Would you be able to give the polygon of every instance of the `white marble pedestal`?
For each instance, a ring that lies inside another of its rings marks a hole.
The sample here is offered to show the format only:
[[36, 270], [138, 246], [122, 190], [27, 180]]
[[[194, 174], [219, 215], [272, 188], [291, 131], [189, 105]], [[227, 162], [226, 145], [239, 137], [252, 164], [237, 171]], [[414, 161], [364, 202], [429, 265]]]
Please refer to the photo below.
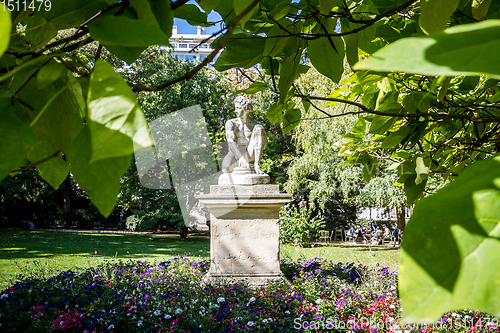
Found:
[[200, 202], [207, 207], [211, 214], [210, 227], [211, 245], [211, 262], [210, 269], [204, 279], [204, 283], [214, 284], [225, 280], [238, 281], [244, 280], [253, 285], [262, 285], [272, 280], [280, 279], [282, 275], [279, 263], [279, 228], [278, 221], [280, 208], [290, 201], [291, 195], [279, 193], [279, 185], [253, 185], [249, 186], [235, 185], [212, 185], [210, 194], [199, 196]]

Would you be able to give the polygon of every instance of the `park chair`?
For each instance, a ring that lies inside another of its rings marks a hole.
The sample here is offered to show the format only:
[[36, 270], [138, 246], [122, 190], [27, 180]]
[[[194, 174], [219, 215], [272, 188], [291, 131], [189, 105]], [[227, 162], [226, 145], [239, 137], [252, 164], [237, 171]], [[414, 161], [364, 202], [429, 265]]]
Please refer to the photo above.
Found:
[[[342, 229], [336, 229], [334, 230], [335, 234], [332, 238], [335, 240], [337, 240], [337, 239], [341, 241], [343, 240], [343, 238]], [[332, 230], [332, 234], [333, 236], [333, 232]]]
[[77, 229], [78, 225], [78, 221], [73, 221], [71, 224], [70, 229]]
[[320, 230], [319, 233], [319, 239], [320, 241], [323, 240], [326, 242], [327, 242], [329, 238], [331, 241], [330, 232], [327, 230]]

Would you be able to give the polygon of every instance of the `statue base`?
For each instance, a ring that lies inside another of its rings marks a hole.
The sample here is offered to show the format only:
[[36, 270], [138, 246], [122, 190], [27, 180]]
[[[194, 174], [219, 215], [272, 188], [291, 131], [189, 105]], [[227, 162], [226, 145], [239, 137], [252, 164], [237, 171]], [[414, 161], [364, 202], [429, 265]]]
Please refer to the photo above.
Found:
[[207, 207], [211, 214], [210, 227], [210, 236], [211, 262], [210, 269], [203, 280], [203, 284], [215, 284], [227, 281], [245, 281], [254, 286], [260, 286], [283, 278], [280, 268], [279, 257], [279, 211], [281, 207], [290, 201], [291, 195], [279, 193], [279, 185], [264, 185], [244, 186], [212, 185], [210, 194], [202, 195], [198, 197], [201, 203]]
[[218, 181], [218, 185], [239, 185], [248, 186], [253, 185], [268, 184], [270, 183], [270, 179], [269, 175], [265, 174], [259, 174], [255, 173], [252, 164], [251, 168], [234, 168], [233, 172], [229, 173], [224, 173], [220, 176]]

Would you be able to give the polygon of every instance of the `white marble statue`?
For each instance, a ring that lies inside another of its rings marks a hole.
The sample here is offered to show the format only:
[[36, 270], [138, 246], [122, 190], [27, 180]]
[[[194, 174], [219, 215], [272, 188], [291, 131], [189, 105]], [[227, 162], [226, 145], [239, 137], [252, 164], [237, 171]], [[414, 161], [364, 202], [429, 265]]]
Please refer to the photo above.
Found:
[[261, 123], [248, 117], [249, 114], [252, 110], [250, 101], [243, 96], [239, 96], [234, 99], [235, 110], [237, 118], [231, 119], [226, 122], [225, 128], [229, 151], [222, 163], [222, 171], [225, 173], [232, 173], [237, 168], [240, 170], [247, 170], [255, 174], [264, 175], [260, 167], [260, 160], [262, 155], [262, 151], [266, 148], [268, 142], [266, 133]]

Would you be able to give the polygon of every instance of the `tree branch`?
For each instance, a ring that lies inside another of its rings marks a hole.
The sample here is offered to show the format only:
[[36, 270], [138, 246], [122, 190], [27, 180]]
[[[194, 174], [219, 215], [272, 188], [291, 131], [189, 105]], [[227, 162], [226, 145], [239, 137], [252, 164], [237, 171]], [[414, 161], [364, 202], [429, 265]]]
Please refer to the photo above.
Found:
[[411, 114], [407, 113], [394, 113], [379, 111], [368, 108], [362, 104], [353, 101], [334, 98], [330, 98], [314, 96], [308, 96], [300, 94], [295, 94], [295, 98], [296, 97], [307, 99], [329, 101], [343, 103], [355, 106], [361, 109], [363, 111], [357, 111], [349, 112], [337, 115], [332, 115], [332, 117], [336, 117], [345, 115], [350, 114], [357, 114], [368, 113], [372, 114], [403, 118], [408, 118], [410, 119], [422, 117], [448, 118], [453, 119], [461, 119], [470, 121], [476, 123], [495, 123], [500, 121], [500, 117], [477, 117], [469, 115], [460, 114], [454, 113], [436, 112], [418, 113]]
[[58, 156], [62, 152], [59, 150], [57, 151], [51, 155], [45, 158], [30, 164], [11, 171], [8, 173], [21, 172], [22, 172], [30, 169], [49, 160], [54, 158]]

